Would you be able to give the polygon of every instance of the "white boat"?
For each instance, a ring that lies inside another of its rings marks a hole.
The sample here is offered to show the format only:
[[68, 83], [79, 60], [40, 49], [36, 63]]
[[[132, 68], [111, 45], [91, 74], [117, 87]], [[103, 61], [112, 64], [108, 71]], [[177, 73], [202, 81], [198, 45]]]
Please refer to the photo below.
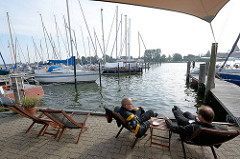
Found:
[[[74, 70], [70, 69], [63, 69], [62, 67], [58, 66], [51, 66], [50, 68], [46, 70], [44, 69], [39, 70], [35, 70], [35, 80], [39, 81], [41, 83], [73, 83], [75, 82], [74, 75]], [[90, 71], [80, 70], [76, 70], [76, 78], [77, 82], [95, 82], [99, 77], [99, 72], [97, 71]]]

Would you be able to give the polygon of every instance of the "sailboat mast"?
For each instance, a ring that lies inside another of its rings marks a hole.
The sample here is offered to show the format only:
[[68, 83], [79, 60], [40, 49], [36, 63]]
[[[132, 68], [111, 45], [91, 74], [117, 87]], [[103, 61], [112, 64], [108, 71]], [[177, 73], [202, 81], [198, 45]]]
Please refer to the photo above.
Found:
[[131, 19], [129, 19], [129, 23], [128, 32], [128, 58], [130, 61], [130, 42], [131, 38], [130, 40], [131, 36], [130, 38], [131, 32]]
[[28, 58], [28, 62], [30, 66], [30, 58], [28, 46], [27, 46]]
[[70, 44], [71, 52], [73, 57], [73, 51], [72, 40], [71, 31], [70, 18], [69, 13], [68, 0], [66, 0], [67, 8], [67, 10], [68, 22], [69, 28], [68, 26], [69, 30]]
[[56, 15], [54, 15], [55, 22], [56, 32], [58, 44], [59, 60], [60, 59], [61, 60], [62, 59], [61, 56], [61, 49], [60, 44], [58, 31], [58, 27], [56, 17]]
[[65, 31], [67, 40], [67, 44], [68, 48], [67, 46], [68, 50], [68, 54], [70, 58], [70, 53], [69, 44], [67, 30], [67, 25], [66, 21], [65, 16], [63, 16], [65, 27]]
[[140, 33], [138, 31], [138, 40], [139, 50], [139, 54], [138, 58], [140, 59], [140, 48], [141, 50], [140, 43], [140, 36], [139, 38], [140, 34], [139, 36]]
[[117, 43], [118, 29], [118, 6], [116, 6], [116, 60], [117, 58], [117, 44], [119, 43]]
[[40, 15], [41, 21], [43, 30], [45, 43], [47, 51], [48, 57], [48, 59], [50, 59], [49, 54], [48, 47], [46, 39], [46, 34], [44, 29], [45, 27], [43, 21], [41, 13]]
[[[72, 56], [73, 58], [73, 49], [72, 42], [71, 31], [70, 18], [69, 13], [68, 0], [66, 0], [67, 9], [68, 21], [69, 25], [69, 29], [70, 43]], [[76, 69], [75, 56], [73, 60], [75, 61], [73, 61], [74, 67], [74, 75], [75, 85], [75, 89], [77, 89], [77, 84], [76, 73]]]
[[106, 55], [105, 48], [104, 35], [104, 29], [103, 25], [104, 27], [103, 22], [103, 9], [101, 9], [101, 13], [102, 27], [102, 33], [103, 47], [103, 51], [104, 59], [104, 63], [106, 63]]
[[[15, 62], [16, 65], [17, 63], [16, 52], [15, 51], [14, 44], [12, 36], [11, 28], [10, 23], [8, 12], [6, 13], [7, 15], [8, 22], [10, 35], [12, 46], [13, 51]], [[15, 69], [14, 68], [14, 70], [15, 70]]]
[[127, 15], [125, 15], [125, 55], [127, 59]]

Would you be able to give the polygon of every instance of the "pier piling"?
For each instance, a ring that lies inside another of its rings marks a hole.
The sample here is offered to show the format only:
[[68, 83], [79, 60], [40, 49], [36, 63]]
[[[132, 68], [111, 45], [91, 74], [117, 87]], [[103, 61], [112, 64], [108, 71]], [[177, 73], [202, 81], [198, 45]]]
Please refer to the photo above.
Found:
[[208, 71], [207, 81], [204, 95], [204, 102], [206, 102], [206, 99], [210, 90], [215, 87], [214, 79], [215, 77], [215, 72], [216, 58], [218, 43], [212, 43], [211, 54], [209, 66]]
[[186, 79], [186, 83], [189, 83], [189, 79], [190, 69], [191, 62], [187, 62], [187, 68]]
[[101, 65], [99, 61], [99, 74], [100, 84], [100, 88], [101, 86]]
[[205, 76], [206, 72], [206, 64], [200, 64], [199, 80], [198, 85], [198, 92], [200, 93], [204, 93], [205, 88], [204, 83], [205, 83], [205, 79], [206, 75]]

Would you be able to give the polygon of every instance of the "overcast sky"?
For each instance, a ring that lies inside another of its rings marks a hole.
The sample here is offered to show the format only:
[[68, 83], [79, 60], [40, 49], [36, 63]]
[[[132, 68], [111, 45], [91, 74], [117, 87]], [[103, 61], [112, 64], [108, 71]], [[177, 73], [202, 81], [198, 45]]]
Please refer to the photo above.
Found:
[[[134, 6], [111, 3], [91, 1], [87, 0], [81, 0], [82, 6], [93, 41], [95, 44], [94, 29], [102, 48], [102, 36], [101, 7], [103, 10], [103, 20], [105, 44], [109, 46], [106, 49], [107, 54], [116, 57], [116, 48], [113, 48], [116, 31], [116, 21], [114, 21], [109, 43], [107, 43], [116, 9], [118, 5], [118, 20], [122, 16], [123, 21], [122, 25], [122, 37], [125, 37], [125, 15], [127, 15], [129, 24], [129, 17], [131, 22], [130, 47], [130, 54], [134, 57], [138, 57], [139, 53], [138, 32], [140, 32], [147, 49], [161, 49], [161, 54], [170, 55], [177, 53], [184, 55], [192, 54], [197, 55], [206, 54], [207, 51], [211, 49], [211, 46], [214, 41], [209, 23], [192, 16], [180, 13], [156, 9]], [[47, 38], [49, 55], [47, 52], [40, 15], [42, 13], [43, 22], [47, 32], [53, 39], [59, 56], [63, 59], [69, 57], [66, 44], [66, 34], [63, 17], [67, 18], [66, 0], [0, 0], [0, 50], [6, 62], [13, 63], [13, 56], [12, 49], [8, 47], [11, 42], [10, 38], [6, 12], [10, 13], [9, 14], [13, 37], [18, 56], [17, 61], [25, 62], [28, 60], [27, 45], [29, 49], [30, 57], [31, 62], [40, 61], [41, 57], [45, 60], [54, 58], [53, 50]], [[226, 52], [230, 50], [240, 31], [240, 23], [239, 19], [240, 15], [240, 0], [231, 0], [218, 14], [212, 22], [212, 24], [218, 46], [218, 52]], [[69, 0], [69, 4], [71, 27], [74, 31], [76, 36], [77, 49], [81, 56], [95, 55], [82, 15], [78, 0]], [[120, 51], [120, 45], [121, 29], [119, 29], [117, 48], [118, 46], [118, 55]], [[142, 42], [140, 44], [140, 53], [143, 57], [144, 48]], [[97, 53], [101, 58], [102, 54], [98, 43]], [[54, 14], [56, 18], [58, 29], [56, 29]], [[125, 48], [123, 48], [122, 55], [125, 55]], [[73, 45], [74, 49], [74, 55], [76, 55], [75, 45]], [[59, 37], [59, 44], [57, 37], [57, 30]], [[0, 60], [1, 65], [3, 60]], [[81, 34], [81, 27], [83, 31]]]

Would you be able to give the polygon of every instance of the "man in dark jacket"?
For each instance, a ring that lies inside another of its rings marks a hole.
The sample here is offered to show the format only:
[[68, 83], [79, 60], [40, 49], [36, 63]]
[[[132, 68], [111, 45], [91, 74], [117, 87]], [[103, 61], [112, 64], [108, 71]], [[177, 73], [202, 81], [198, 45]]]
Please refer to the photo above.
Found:
[[222, 127], [215, 125], [211, 124], [214, 118], [214, 112], [211, 107], [202, 105], [198, 110], [198, 116], [195, 116], [193, 115], [189, 112], [185, 112], [183, 113], [176, 105], [172, 110], [172, 111], [176, 119], [178, 124], [177, 126], [172, 124], [171, 119], [170, 121], [168, 117], [164, 117], [165, 121], [167, 126], [172, 132], [180, 134], [183, 138], [191, 136], [195, 130], [201, 126], [207, 128], [209, 128], [219, 130], [228, 130], [224, 127]]
[[137, 108], [138, 107], [133, 108], [132, 106], [133, 104], [131, 99], [126, 97], [124, 98], [123, 98], [121, 103], [122, 105], [118, 112], [119, 112], [122, 117], [128, 121], [128, 125], [130, 130], [135, 133], [136, 137], [140, 138], [141, 137], [144, 135], [150, 126], [151, 123], [152, 125], [153, 119], [150, 118], [152, 117], [156, 117], [157, 115], [157, 113], [155, 113], [151, 110], [149, 110], [145, 112], [141, 107]]

